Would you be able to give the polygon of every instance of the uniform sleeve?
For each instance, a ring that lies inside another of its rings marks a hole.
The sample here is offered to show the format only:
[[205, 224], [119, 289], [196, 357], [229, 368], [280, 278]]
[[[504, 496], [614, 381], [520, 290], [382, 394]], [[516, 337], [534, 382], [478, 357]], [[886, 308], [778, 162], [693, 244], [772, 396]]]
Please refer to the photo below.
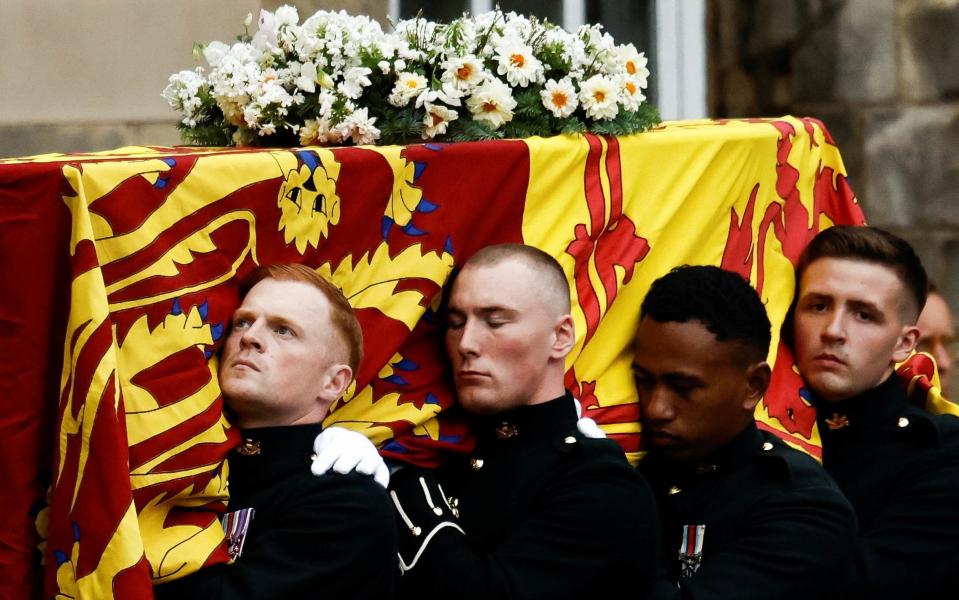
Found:
[[878, 598], [913, 597], [924, 593], [943, 597], [943, 586], [948, 584], [959, 590], [956, 578], [959, 561], [956, 553], [959, 548], [959, 458], [953, 457], [908, 473], [908, 479], [893, 487], [893, 494], [880, 512], [861, 532], [847, 597]]
[[481, 553], [469, 546], [469, 530], [465, 536], [449, 529], [441, 530], [423, 554], [421, 566], [403, 576], [402, 587], [408, 597], [480, 599], [519, 599], [593, 597], [597, 591], [589, 588], [591, 581], [617, 563], [628, 565], [622, 579], [636, 582], [631, 598], [650, 580], [656, 563], [654, 554], [658, 539], [658, 524], [652, 495], [640, 479], [631, 477], [625, 470], [612, 473], [572, 472], [547, 484], [529, 512], [529, 517], [491, 553]]
[[[368, 478], [355, 475], [325, 475], [325, 484], [308, 486], [301, 493], [291, 494], [292, 499], [272, 521], [270, 529], [259, 534], [255, 544], [247, 543], [240, 558], [233, 564], [212, 566], [179, 580], [157, 586], [154, 591], [158, 600], [198, 598], [213, 600], [238, 598], [253, 599], [309, 597], [322, 595], [332, 598], [388, 598], [392, 595], [397, 574], [395, 530], [391, 506], [383, 490]], [[255, 513], [251, 528], [257, 525]]]
[[[720, 550], [713, 550], [692, 576], [682, 579], [679, 585], [659, 585], [656, 595], [657, 600], [666, 598], [706, 600], [735, 598], [739, 600], [779, 600], [820, 598], [825, 590], [833, 589], [848, 569], [855, 543], [855, 519], [851, 506], [834, 488], [812, 487], [803, 491], [770, 498], [743, 521], [744, 526], [737, 538]], [[704, 547], [709, 544], [708, 528], [704, 540]]]

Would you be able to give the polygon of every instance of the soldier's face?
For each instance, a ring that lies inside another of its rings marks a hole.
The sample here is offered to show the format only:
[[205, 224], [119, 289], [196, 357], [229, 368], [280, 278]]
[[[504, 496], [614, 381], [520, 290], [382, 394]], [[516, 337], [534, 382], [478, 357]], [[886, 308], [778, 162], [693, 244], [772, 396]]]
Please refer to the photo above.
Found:
[[904, 322], [909, 311], [907, 291], [895, 272], [883, 265], [850, 259], [821, 258], [808, 265], [799, 282], [793, 324], [795, 358], [801, 375], [809, 388], [821, 398], [828, 401], [841, 401], [857, 395], [878, 385], [892, 373], [894, 363], [904, 360], [914, 348], [919, 332], [915, 326]]
[[554, 360], [562, 361], [565, 354], [556, 350], [556, 328], [560, 320], [543, 300], [536, 284], [536, 275], [523, 261], [506, 259], [497, 264], [465, 268], [456, 278], [449, 300], [446, 343], [453, 370], [455, 387], [459, 401], [468, 411], [477, 414], [492, 414], [523, 405], [546, 401], [555, 396], [556, 381], [552, 381], [555, 374], [550, 366]]
[[330, 319], [330, 304], [324, 295], [312, 285], [301, 282], [264, 279], [251, 288], [234, 314], [231, 331], [224, 345], [219, 368], [220, 385], [227, 404], [234, 410], [242, 427], [256, 427], [322, 421], [330, 404], [338, 398], [329, 397], [328, 378], [341, 361], [336, 360], [340, 355]]
[[921, 336], [916, 350], [927, 352], [932, 355], [936, 362], [943, 390], [947, 392], [950, 388], [950, 378], [956, 343], [956, 331], [951, 311], [945, 299], [939, 293], [931, 293], [919, 317], [917, 324]]
[[677, 461], [699, 460], [708, 456], [738, 435], [752, 418], [752, 411], [768, 385], [769, 367], [765, 362], [745, 364], [741, 342], [719, 341], [700, 321], [676, 322], [659, 322], [647, 316], [640, 321], [635, 342], [633, 368], [641, 412], [642, 436], [646, 448]]

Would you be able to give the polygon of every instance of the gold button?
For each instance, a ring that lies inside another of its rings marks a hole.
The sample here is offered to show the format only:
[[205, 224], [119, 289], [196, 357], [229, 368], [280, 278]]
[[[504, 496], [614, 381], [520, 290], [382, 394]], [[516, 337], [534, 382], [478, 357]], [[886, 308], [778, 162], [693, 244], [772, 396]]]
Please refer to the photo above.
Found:
[[908, 418], [904, 417], [900, 417], [897, 423], [898, 427], [903, 428], [907, 427], [909, 425], [909, 421]]
[[671, 496], [672, 495], [682, 492], [680, 488], [676, 486], [671, 486], [668, 492]]
[[421, 534], [421, 528], [417, 526], [413, 526], [410, 530], [413, 536], [420, 536]]
[[765, 442], [762, 446], [762, 450], [764, 451], [768, 451], [772, 450], [774, 446], [771, 442]]
[[573, 436], [568, 436], [564, 438], [564, 442], [567, 444], [573, 444], [577, 441], [575, 437]]
[[471, 461], [471, 466], [474, 471], [478, 471], [483, 468], [484, 464], [484, 460], [481, 458], [472, 458]]

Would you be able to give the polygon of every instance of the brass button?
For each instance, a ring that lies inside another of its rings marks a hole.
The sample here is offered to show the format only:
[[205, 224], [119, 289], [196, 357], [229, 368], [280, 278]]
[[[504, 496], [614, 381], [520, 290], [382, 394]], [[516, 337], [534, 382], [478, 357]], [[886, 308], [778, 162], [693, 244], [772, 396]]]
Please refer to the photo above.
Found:
[[674, 495], [681, 492], [680, 488], [676, 486], [671, 486], [668, 492], [670, 496], [671, 495]]
[[907, 417], [900, 417], [898, 420], [897, 425], [899, 428], [903, 428], [908, 427], [909, 423], [910, 423]]
[[474, 471], [478, 471], [483, 468], [484, 464], [484, 460], [481, 458], [474, 458], [470, 460], [471, 466]]
[[513, 438], [518, 434], [518, 430], [515, 424], [503, 422], [494, 429], [498, 439], [503, 440]]
[[237, 453], [243, 456], [255, 456], [261, 454], [261, 447], [260, 443], [249, 438], [246, 438], [236, 449]]
[[765, 442], [762, 446], [762, 450], [765, 451], [769, 451], [773, 449], [774, 445], [770, 442]]
[[577, 441], [575, 437], [573, 436], [568, 436], [564, 438], [564, 442], [567, 444], [573, 444]]
[[420, 536], [422, 531], [420, 527], [416, 526], [412, 527], [410, 530], [413, 536]]

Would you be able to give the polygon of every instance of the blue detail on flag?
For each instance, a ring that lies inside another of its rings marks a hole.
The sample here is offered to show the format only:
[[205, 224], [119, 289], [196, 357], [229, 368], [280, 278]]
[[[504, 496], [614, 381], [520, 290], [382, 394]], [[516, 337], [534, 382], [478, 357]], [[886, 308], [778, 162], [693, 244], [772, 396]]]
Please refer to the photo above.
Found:
[[424, 147], [430, 150], [437, 151], [441, 151], [443, 147], [441, 145], [432, 143], [427, 143], [429, 144], [424, 144]]
[[204, 301], [201, 305], [198, 306], [198, 312], [202, 319], [206, 319], [208, 312], [208, 301]]
[[164, 163], [171, 167], [175, 167], [176, 165], [176, 161], [175, 159], [171, 157], [167, 157], [167, 158], [162, 159]]
[[426, 213], [430, 213], [434, 211], [438, 208], [438, 205], [434, 204], [423, 198], [420, 202], [416, 208], [417, 212]]
[[161, 189], [165, 188], [168, 182], [167, 179], [162, 178], [158, 178], [154, 184], [154, 185], [157, 189]]
[[438, 399], [432, 392], [428, 392], [426, 396], [425, 403], [428, 404], [435, 405], [439, 405], [440, 403]]
[[175, 298], [172, 305], [171, 310], [171, 314], [176, 316], [182, 314], [182, 309], [178, 298]]
[[381, 222], [381, 233], [384, 240], [386, 240], [394, 223], [393, 219], [387, 216], [383, 216]]
[[447, 236], [444, 245], [444, 252], [451, 255], [454, 253], [452, 240], [451, 236]]
[[223, 327], [222, 323], [217, 323], [210, 326], [211, 334], [212, 338], [214, 342], [218, 341], [222, 336], [224, 327]]
[[53, 553], [58, 567], [69, 560], [67, 554], [60, 550], [57, 550]]
[[318, 156], [314, 153], [309, 151], [297, 151], [296, 153], [301, 160], [309, 167], [311, 171], [315, 170], [319, 164]]
[[458, 435], [443, 435], [442, 432], [439, 436], [439, 441], [445, 443], [455, 444], [460, 442], [462, 440], [462, 436]]
[[391, 440], [383, 446], [383, 450], [391, 452], [400, 454], [404, 454], [408, 452], [407, 448], [395, 440]]
[[391, 365], [396, 369], [407, 371], [412, 371], [418, 369], [418, 364], [413, 361], [405, 358], [400, 361]]
[[205, 359], [210, 359], [212, 356], [214, 351], [207, 349], [203, 351], [205, 352], [204, 353]]
[[79, 541], [81, 536], [80, 535], [80, 529], [78, 523], [74, 521], [74, 522], [71, 523], [73, 536], [73, 540], [75, 541]]
[[383, 378], [384, 381], [387, 381], [396, 385], [403, 386], [408, 385], [408, 382], [401, 376], [394, 374], [388, 376]]
[[807, 402], [809, 405], [813, 405], [813, 399], [810, 391], [806, 388], [802, 387], [799, 391], [800, 398]]
[[416, 181], [426, 169], [427, 165], [425, 162], [414, 162], [414, 175], [413, 180]]
[[403, 227], [403, 231], [408, 235], [414, 236], [418, 236], [425, 235], [426, 232], [417, 228], [412, 222]]

